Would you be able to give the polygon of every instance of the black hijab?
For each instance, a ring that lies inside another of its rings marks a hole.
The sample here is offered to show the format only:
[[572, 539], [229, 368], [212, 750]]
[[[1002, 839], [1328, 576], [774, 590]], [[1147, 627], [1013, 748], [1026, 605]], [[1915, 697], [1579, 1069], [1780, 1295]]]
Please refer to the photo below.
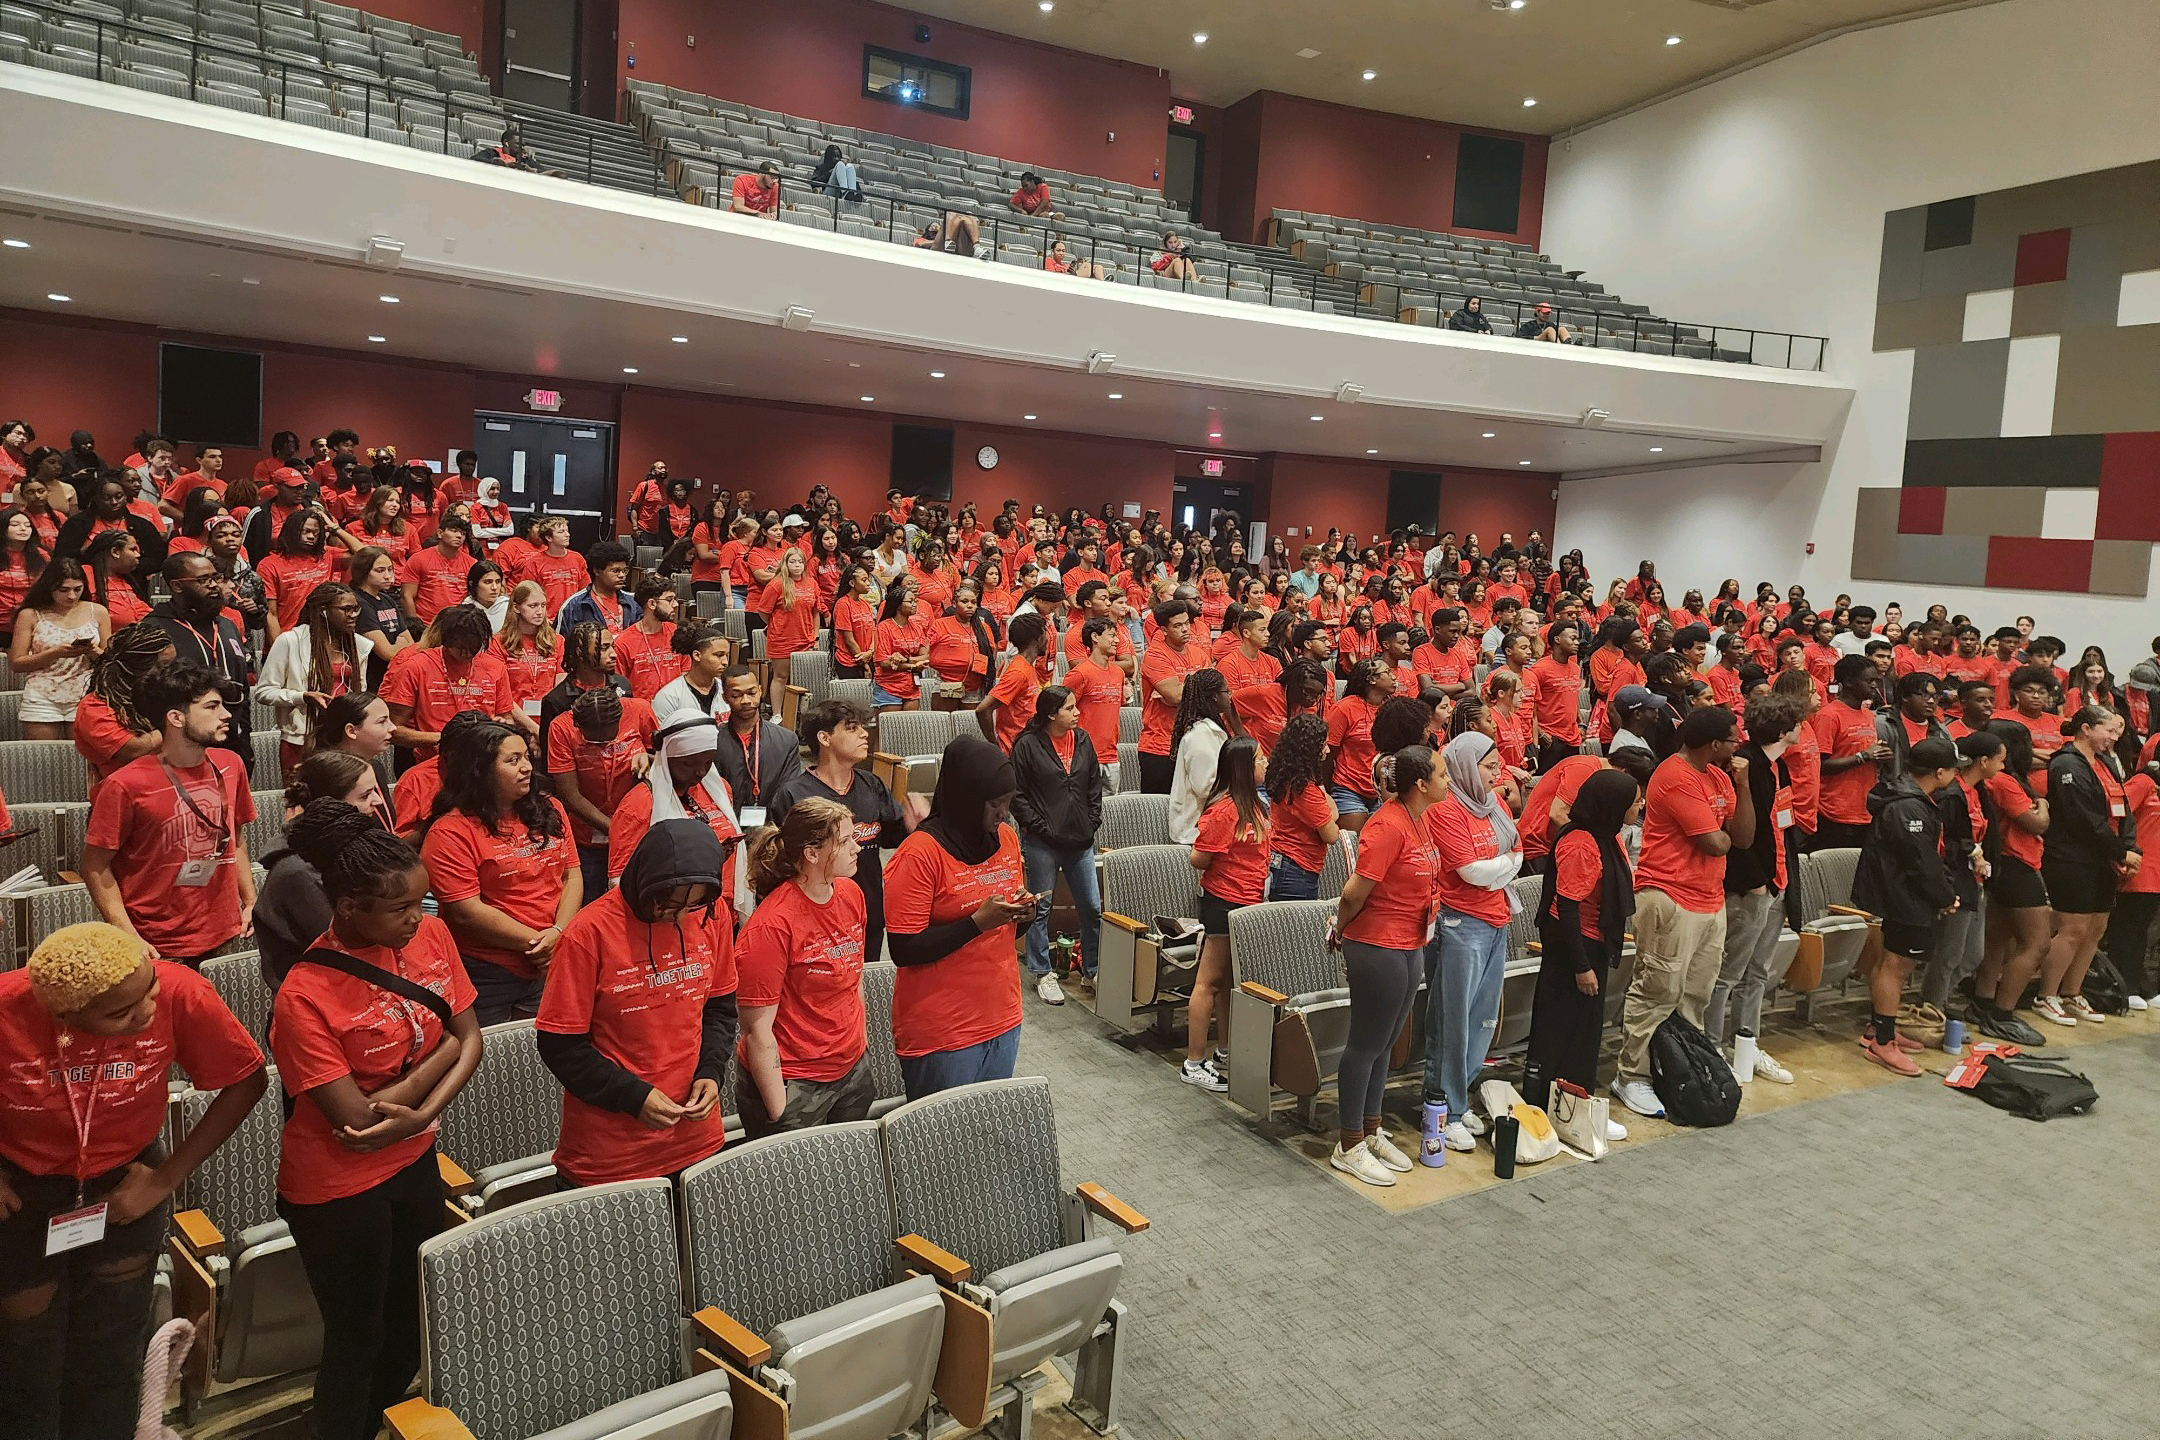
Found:
[[1591, 835], [1598, 845], [1602, 867], [1598, 917], [1608, 948], [1617, 954], [1619, 941], [1634, 913], [1633, 876], [1618, 837], [1626, 815], [1641, 792], [1632, 776], [1616, 768], [1597, 771], [1585, 780], [1571, 806], [1569, 821], [1553, 838], [1552, 851], [1554, 862], [1546, 874], [1539, 914], [1550, 914], [1558, 898], [1556, 890], [1557, 856], [1561, 840], [1578, 830]]
[[919, 827], [948, 853], [964, 864], [984, 864], [998, 851], [1000, 831], [983, 827], [986, 806], [997, 797], [1012, 794], [1017, 788], [1016, 772], [1008, 756], [984, 738], [963, 735], [950, 742], [944, 751], [929, 818]]

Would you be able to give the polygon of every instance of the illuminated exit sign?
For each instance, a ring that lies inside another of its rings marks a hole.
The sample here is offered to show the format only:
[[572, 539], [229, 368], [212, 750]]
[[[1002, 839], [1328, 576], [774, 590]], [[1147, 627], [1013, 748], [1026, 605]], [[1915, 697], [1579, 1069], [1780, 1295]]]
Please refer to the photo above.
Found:
[[558, 390], [536, 388], [529, 391], [525, 397], [526, 402], [533, 410], [553, 413], [559, 411], [562, 405], [562, 395]]
[[1221, 477], [1225, 472], [1225, 462], [1218, 458], [1204, 458], [1201, 462], [1202, 475], [1209, 477]]
[[1194, 113], [1191, 107], [1184, 105], [1173, 105], [1170, 110], [1170, 117], [1173, 123], [1185, 125], [1193, 124]]

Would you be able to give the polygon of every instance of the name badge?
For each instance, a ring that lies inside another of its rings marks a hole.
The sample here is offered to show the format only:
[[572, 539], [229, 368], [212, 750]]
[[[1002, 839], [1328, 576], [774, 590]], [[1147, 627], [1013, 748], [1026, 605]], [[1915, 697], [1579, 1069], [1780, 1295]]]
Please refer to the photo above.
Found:
[[745, 833], [767, 824], [767, 806], [744, 806], [738, 810], [738, 820], [740, 829]]
[[537, 719], [542, 713], [542, 707], [543, 703], [541, 699], [529, 699], [523, 702], [523, 711], [527, 716]]
[[1776, 828], [1783, 829], [1791, 828], [1795, 822], [1792, 810], [1788, 808], [1777, 811], [1775, 817]]
[[95, 1205], [53, 1215], [49, 1220], [44, 1254], [49, 1257], [98, 1243], [104, 1238], [107, 1222], [108, 1204], [101, 1202]]
[[2121, 818], [2126, 814], [2124, 802], [2116, 801], [2111, 803], [2110, 808], [2111, 815], [2116, 818]]
[[216, 874], [220, 862], [214, 858], [189, 859], [181, 864], [175, 878], [175, 885], [181, 888], [201, 888], [209, 884]]

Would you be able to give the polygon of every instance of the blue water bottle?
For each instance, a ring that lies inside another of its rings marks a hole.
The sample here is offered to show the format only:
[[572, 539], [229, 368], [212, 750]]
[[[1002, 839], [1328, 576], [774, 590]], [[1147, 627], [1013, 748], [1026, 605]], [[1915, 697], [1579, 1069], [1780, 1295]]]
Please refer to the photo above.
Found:
[[1954, 1018], [1946, 1019], [1944, 1030], [1943, 1048], [1946, 1052], [1955, 1055], [1961, 1053], [1965, 1043], [1965, 1026], [1963, 1021]]
[[1443, 1167], [1446, 1162], [1446, 1149], [1444, 1136], [1448, 1114], [1445, 1101], [1424, 1103], [1422, 1110], [1422, 1135], [1419, 1159], [1424, 1166], [1436, 1168]]

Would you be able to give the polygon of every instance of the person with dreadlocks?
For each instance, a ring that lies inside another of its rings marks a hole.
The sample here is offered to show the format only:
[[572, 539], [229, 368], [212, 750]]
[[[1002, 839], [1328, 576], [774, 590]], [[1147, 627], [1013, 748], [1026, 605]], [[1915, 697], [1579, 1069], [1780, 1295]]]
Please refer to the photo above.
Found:
[[538, 785], [524, 735], [496, 722], [474, 727], [456, 752], [442, 757], [442, 788], [422, 826], [421, 851], [441, 910], [477, 992], [476, 1006], [482, 1025], [535, 1016], [554, 947], [582, 900], [581, 874], [562, 805]]
[[269, 648], [254, 693], [274, 708], [279, 720], [281, 769], [288, 780], [314, 743], [314, 722], [333, 698], [361, 688], [373, 644], [356, 630], [362, 607], [350, 587], [334, 581], [317, 585], [309, 594], [295, 626], [280, 633]]
[[332, 916], [329, 927], [289, 970], [274, 999], [269, 1041], [284, 1087], [295, 1098], [281, 1134], [277, 1212], [287, 1223], [323, 1320], [323, 1354], [315, 1379], [313, 1429], [322, 1440], [368, 1440], [416, 1375], [421, 1355], [417, 1251], [446, 1218], [433, 1138], [438, 1118], [474, 1074], [483, 1050], [475, 993], [448, 926], [422, 910], [430, 875], [413, 849], [369, 815], [335, 801], [321, 801], [317, 820], [298, 833], [305, 861], [318, 870]]
[[138, 538], [128, 531], [104, 531], [93, 537], [83, 550], [83, 562], [91, 584], [91, 597], [95, 603], [105, 606], [114, 625], [123, 626], [139, 621], [151, 611], [135, 587], [134, 578], [141, 565], [143, 550]]
[[87, 692], [77, 706], [72, 737], [90, 769], [90, 797], [93, 801], [102, 780], [133, 760], [156, 752], [162, 744], [161, 726], [146, 720], [137, 706], [136, 694], [144, 676], [157, 666], [175, 658], [175, 648], [167, 633], [154, 623], [138, 623], [115, 630], [95, 666]]
[[563, 674], [540, 698], [536, 716], [539, 726], [539, 763], [546, 764], [557, 719], [570, 711], [583, 696], [603, 690], [628, 703], [631, 698], [630, 686], [616, 671], [616, 642], [613, 634], [597, 621], [585, 621], [569, 627], [550, 658]]
[[[135, 1435], [144, 1356], [152, 1327], [155, 1265], [168, 1233], [169, 1197], [237, 1128], [267, 1088], [261, 1052], [206, 980], [181, 966], [156, 962], [137, 939], [109, 925], [88, 922], [57, 929], [40, 941], [23, 968], [0, 974], [0, 1081], [0, 1313], [0, 1416], [9, 1435], [106, 1437]], [[198, 1090], [218, 1092], [202, 1116], [167, 1148], [168, 1080], [182, 1069]], [[54, 1229], [56, 1218], [87, 1210], [96, 1211], [99, 1223]]]
[[554, 1162], [559, 1176], [576, 1187], [674, 1175], [721, 1150], [725, 1137], [719, 1104], [738, 1030], [736, 959], [721, 877], [722, 847], [709, 828], [692, 820], [675, 819], [658, 822], [640, 839], [625, 868], [622, 884], [577, 912], [559, 943], [537, 1022], [539, 1054], [566, 1089]]
[[614, 813], [650, 770], [657, 727], [650, 706], [640, 699], [620, 697], [612, 686], [604, 685], [582, 692], [568, 710], [556, 716], [550, 724], [545, 764], [549, 787], [568, 812], [587, 894], [597, 897], [607, 891], [609, 838]]

